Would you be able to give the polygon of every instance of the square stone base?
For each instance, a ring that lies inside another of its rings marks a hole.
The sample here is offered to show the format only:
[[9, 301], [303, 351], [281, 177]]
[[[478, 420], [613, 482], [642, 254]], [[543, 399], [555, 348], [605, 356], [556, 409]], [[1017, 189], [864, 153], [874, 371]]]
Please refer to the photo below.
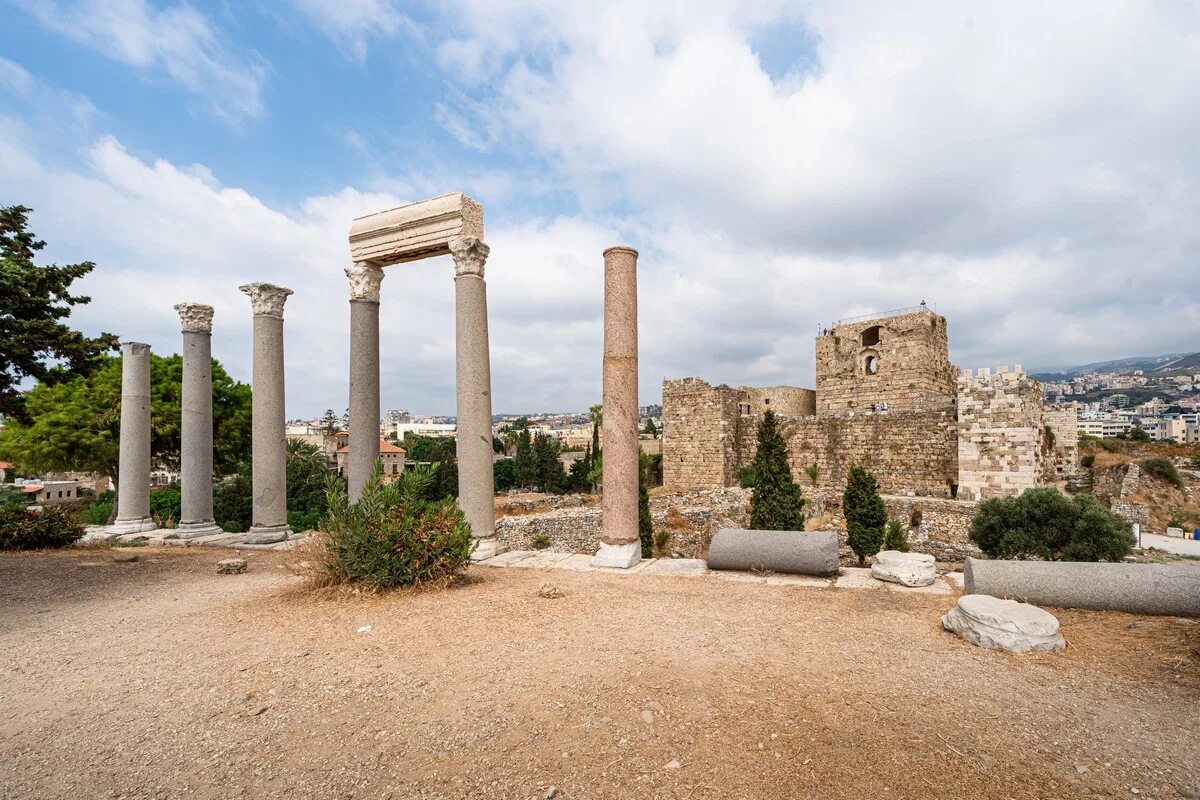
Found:
[[243, 544], [269, 544], [286, 541], [292, 532], [286, 525], [276, 526], [252, 526], [245, 536]]
[[225, 532], [211, 520], [203, 522], [181, 522], [173, 532], [173, 538], [180, 539], [193, 539], [201, 537], [223, 534]]
[[471, 560], [477, 562], [486, 560], [502, 553], [507, 549], [499, 540], [498, 537], [492, 537], [475, 539], [476, 547], [472, 553]]
[[137, 533], [142, 533], [156, 530], [157, 526], [153, 519], [146, 517], [138, 519], [123, 519], [119, 518], [115, 520], [113, 525], [109, 526], [105, 529], [105, 533], [110, 536], [116, 536]]
[[623, 545], [613, 545], [602, 542], [599, 549], [591, 562], [592, 566], [608, 568], [627, 569], [637, 564], [641, 558], [641, 542], [634, 542]]

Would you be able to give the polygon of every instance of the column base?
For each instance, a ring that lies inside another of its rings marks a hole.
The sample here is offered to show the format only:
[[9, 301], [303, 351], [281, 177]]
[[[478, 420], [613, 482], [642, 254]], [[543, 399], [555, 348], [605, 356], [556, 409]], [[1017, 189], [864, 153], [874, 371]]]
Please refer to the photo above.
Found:
[[622, 545], [615, 545], [602, 542], [598, 551], [591, 561], [592, 567], [627, 569], [637, 564], [641, 559], [641, 548], [640, 541]]
[[186, 522], [181, 522], [174, 531], [172, 538], [179, 539], [190, 539], [220, 534], [225, 532], [211, 520], [208, 521]]
[[482, 561], [488, 559], [506, 551], [508, 549], [499, 541], [498, 537], [492, 537], [475, 539], [476, 547], [472, 553], [471, 561]]
[[271, 544], [286, 541], [292, 532], [285, 524], [276, 526], [252, 526], [246, 534], [243, 543], [248, 544]]
[[157, 526], [153, 519], [148, 517], [143, 518], [127, 519], [116, 519], [112, 525], [105, 528], [105, 533], [110, 536], [114, 536], [147, 532], [156, 530]]

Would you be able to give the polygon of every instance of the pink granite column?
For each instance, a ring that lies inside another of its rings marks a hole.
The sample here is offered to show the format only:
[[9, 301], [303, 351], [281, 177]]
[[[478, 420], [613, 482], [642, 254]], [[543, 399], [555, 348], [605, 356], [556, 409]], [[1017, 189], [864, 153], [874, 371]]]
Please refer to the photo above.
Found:
[[345, 270], [350, 283], [351, 328], [350, 357], [348, 466], [347, 471], [349, 500], [353, 503], [360, 498], [363, 487], [371, 477], [379, 457], [380, 389], [380, 359], [379, 326], [380, 292], [383, 270], [370, 264], [361, 263]]
[[604, 251], [604, 328], [602, 454], [603, 476], [601, 545], [592, 562], [593, 566], [628, 568], [638, 563], [641, 557], [638, 526], [638, 489], [639, 467], [638, 402], [637, 250], [619, 245]]

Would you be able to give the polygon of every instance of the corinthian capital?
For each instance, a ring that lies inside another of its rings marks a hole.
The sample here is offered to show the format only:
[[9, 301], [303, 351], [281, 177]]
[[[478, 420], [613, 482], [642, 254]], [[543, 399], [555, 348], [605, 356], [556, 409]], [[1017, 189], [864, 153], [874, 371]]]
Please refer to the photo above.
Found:
[[282, 318], [284, 305], [287, 297], [294, 293], [291, 289], [267, 283], [255, 282], [238, 287], [241, 291], [250, 297], [253, 314], [257, 316], [269, 316]]
[[344, 270], [350, 284], [350, 299], [380, 302], [380, 289], [384, 274], [382, 268], [363, 263], [357, 263]]
[[448, 246], [455, 264], [455, 277], [466, 275], [476, 275], [482, 278], [484, 274], [484, 268], [490, 249], [479, 237], [458, 237], [450, 240]]
[[180, 315], [182, 332], [211, 333], [214, 310], [212, 306], [193, 302], [184, 302], [174, 306], [174, 310]]

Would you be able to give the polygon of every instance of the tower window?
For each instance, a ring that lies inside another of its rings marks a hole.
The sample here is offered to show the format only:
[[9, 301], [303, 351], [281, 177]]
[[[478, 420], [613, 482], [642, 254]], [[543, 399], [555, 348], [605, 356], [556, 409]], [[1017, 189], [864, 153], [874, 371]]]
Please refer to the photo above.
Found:
[[878, 345], [880, 340], [880, 326], [872, 326], [862, 331], [861, 336], [861, 342], [863, 347], [869, 347]]
[[876, 375], [878, 371], [878, 358], [874, 355], [868, 355], [864, 363], [864, 368], [867, 375]]

